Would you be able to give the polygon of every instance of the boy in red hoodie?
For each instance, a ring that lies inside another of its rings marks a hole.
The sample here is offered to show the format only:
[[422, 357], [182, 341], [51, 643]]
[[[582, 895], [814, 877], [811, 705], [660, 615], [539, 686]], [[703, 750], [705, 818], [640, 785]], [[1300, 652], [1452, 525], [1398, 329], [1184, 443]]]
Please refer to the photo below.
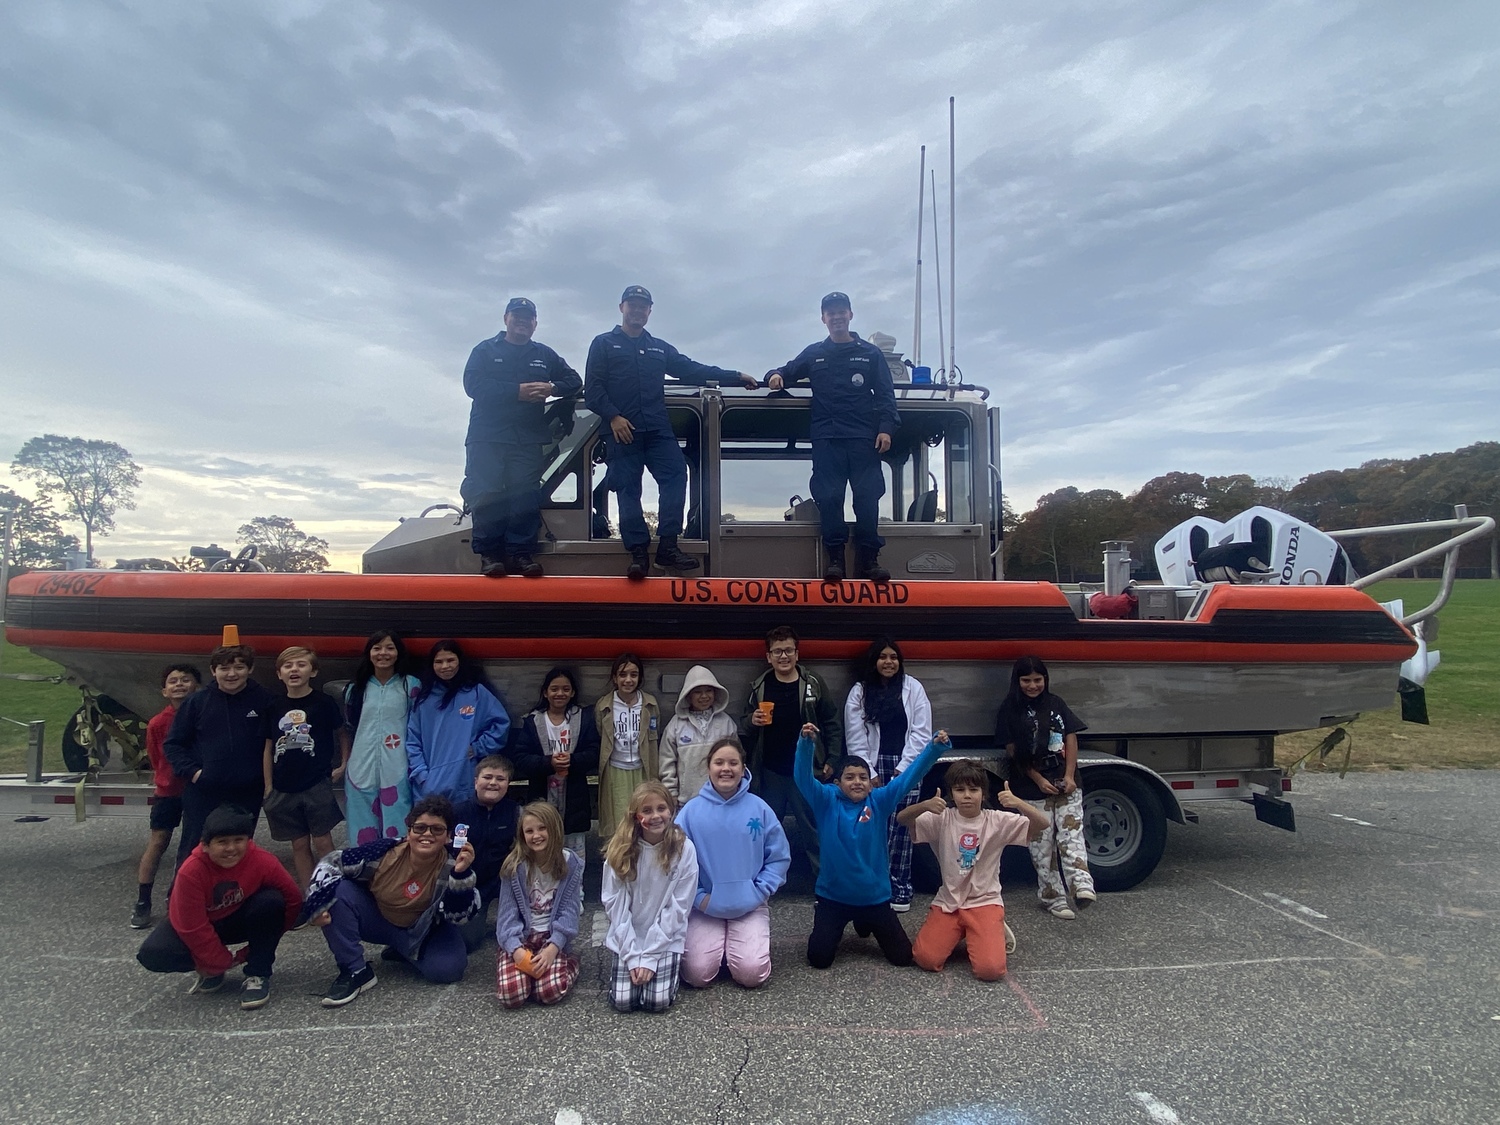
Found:
[[[169, 902], [168, 924], [157, 926], [143, 944], [136, 958], [149, 972], [196, 972], [198, 976], [191, 991], [212, 992], [222, 987], [227, 970], [243, 959], [246, 976], [241, 989], [241, 1009], [262, 1008], [269, 1000], [271, 975], [276, 949], [283, 934], [293, 925], [303, 900], [299, 888], [277, 859], [256, 846], [250, 837], [254, 827], [252, 814], [225, 804], [213, 810], [206, 819], [201, 842], [180, 866]], [[228, 944], [249, 943], [245, 948], [231, 953]]]
[[184, 663], [170, 665], [162, 671], [161, 692], [168, 705], [148, 723], [146, 730], [147, 753], [154, 775], [154, 794], [150, 810], [150, 837], [138, 868], [138, 897], [132, 911], [130, 926], [136, 929], [147, 929], [151, 923], [153, 887], [160, 863], [182, 818], [182, 798], [183, 780], [176, 775], [166, 757], [164, 744], [180, 704], [201, 686], [203, 676], [196, 666]]

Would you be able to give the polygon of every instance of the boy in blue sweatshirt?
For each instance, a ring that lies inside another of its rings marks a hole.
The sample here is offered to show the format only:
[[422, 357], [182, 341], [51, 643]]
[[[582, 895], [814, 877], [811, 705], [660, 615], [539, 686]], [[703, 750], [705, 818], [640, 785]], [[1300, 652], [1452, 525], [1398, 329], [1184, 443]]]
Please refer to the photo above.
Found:
[[910, 767], [879, 788], [872, 787], [868, 764], [861, 758], [845, 754], [836, 765], [834, 782], [816, 781], [811, 768], [818, 727], [810, 723], [803, 725], [794, 760], [794, 780], [813, 811], [819, 834], [821, 863], [815, 887], [816, 902], [813, 930], [808, 940], [807, 960], [816, 969], [830, 968], [846, 926], [852, 922], [859, 935], [873, 934], [887, 960], [894, 965], [912, 964], [912, 944], [891, 904], [887, 826], [902, 797], [920, 782], [949, 740], [946, 731], [939, 731]]

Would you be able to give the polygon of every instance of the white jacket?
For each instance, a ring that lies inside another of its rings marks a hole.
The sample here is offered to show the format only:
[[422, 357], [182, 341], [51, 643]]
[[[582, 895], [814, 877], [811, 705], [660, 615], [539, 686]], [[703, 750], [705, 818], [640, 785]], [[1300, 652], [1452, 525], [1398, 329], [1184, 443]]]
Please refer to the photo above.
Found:
[[[909, 674], [904, 674], [902, 689], [902, 703], [907, 719], [908, 729], [897, 772], [905, 771], [932, 739], [932, 721], [930, 703], [922, 684]], [[863, 758], [869, 765], [872, 776], [876, 776], [880, 744], [879, 724], [866, 722], [864, 714], [864, 684], [857, 681], [847, 697], [844, 714], [846, 752]]]
[[[662, 782], [677, 799], [680, 806], [697, 795], [708, 778], [707, 755], [714, 742], [723, 737], [737, 736], [739, 726], [726, 712], [728, 693], [708, 668], [695, 664], [687, 672], [673, 716], [663, 728], [659, 742], [659, 775]], [[707, 712], [692, 712], [689, 707], [689, 695], [697, 687], [712, 687], [715, 693], [713, 707]]]

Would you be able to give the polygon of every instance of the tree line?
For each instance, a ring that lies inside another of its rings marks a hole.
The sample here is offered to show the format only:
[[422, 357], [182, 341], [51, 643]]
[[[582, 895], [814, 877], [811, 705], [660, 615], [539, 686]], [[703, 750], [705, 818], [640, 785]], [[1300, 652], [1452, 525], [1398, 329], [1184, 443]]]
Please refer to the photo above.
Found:
[[[114, 530], [117, 511], [134, 509], [141, 469], [124, 447], [115, 442], [47, 434], [27, 440], [10, 465], [13, 474], [36, 485], [36, 499], [28, 499], [11, 490], [0, 487], [0, 510], [12, 512], [12, 541], [9, 559], [13, 571], [63, 568], [79, 550], [92, 565], [95, 536], [104, 537]], [[270, 571], [305, 572], [327, 570], [329, 542], [299, 530], [292, 519], [278, 515], [256, 517], [238, 528], [236, 542], [242, 546], [256, 546], [256, 559]], [[184, 549], [181, 558], [118, 560], [116, 566], [133, 569], [204, 570], [204, 562]], [[62, 527], [64, 520], [83, 525], [84, 541]]]
[[[1167, 530], [1196, 515], [1224, 521], [1257, 504], [1280, 510], [1326, 531], [1452, 518], [1454, 504], [1467, 504], [1471, 515], [1495, 515], [1500, 508], [1500, 442], [1481, 442], [1454, 451], [1401, 459], [1376, 459], [1354, 468], [1322, 471], [1296, 481], [1240, 475], [1210, 476], [1176, 471], [1152, 478], [1128, 496], [1112, 489], [1083, 490], [1073, 485], [1042, 496], [1033, 509], [1021, 515], [1005, 510], [1005, 572], [1008, 577], [1061, 581], [1096, 580], [1102, 575], [1102, 540], [1130, 539], [1137, 578], [1159, 578], [1154, 558], [1154, 544]], [[1344, 544], [1357, 571], [1368, 574], [1434, 542], [1432, 535], [1357, 538]], [[1489, 567], [1489, 545], [1482, 542], [1465, 547], [1459, 562], [1462, 567]], [[1435, 575], [1440, 562], [1427, 569]]]

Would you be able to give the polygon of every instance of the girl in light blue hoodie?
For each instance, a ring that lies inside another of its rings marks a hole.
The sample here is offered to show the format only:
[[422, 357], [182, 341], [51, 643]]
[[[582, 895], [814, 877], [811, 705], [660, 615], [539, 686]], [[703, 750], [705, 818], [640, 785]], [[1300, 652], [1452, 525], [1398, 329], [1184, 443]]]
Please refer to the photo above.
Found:
[[677, 816], [678, 824], [693, 843], [698, 855], [698, 888], [689, 918], [681, 971], [682, 982], [699, 989], [712, 984], [726, 963], [735, 982], [749, 989], [766, 982], [771, 972], [768, 899], [784, 884], [790, 860], [789, 846], [782, 824], [764, 800], [748, 791], [750, 782], [741, 745], [733, 736], [717, 739], [707, 755], [708, 779]]

